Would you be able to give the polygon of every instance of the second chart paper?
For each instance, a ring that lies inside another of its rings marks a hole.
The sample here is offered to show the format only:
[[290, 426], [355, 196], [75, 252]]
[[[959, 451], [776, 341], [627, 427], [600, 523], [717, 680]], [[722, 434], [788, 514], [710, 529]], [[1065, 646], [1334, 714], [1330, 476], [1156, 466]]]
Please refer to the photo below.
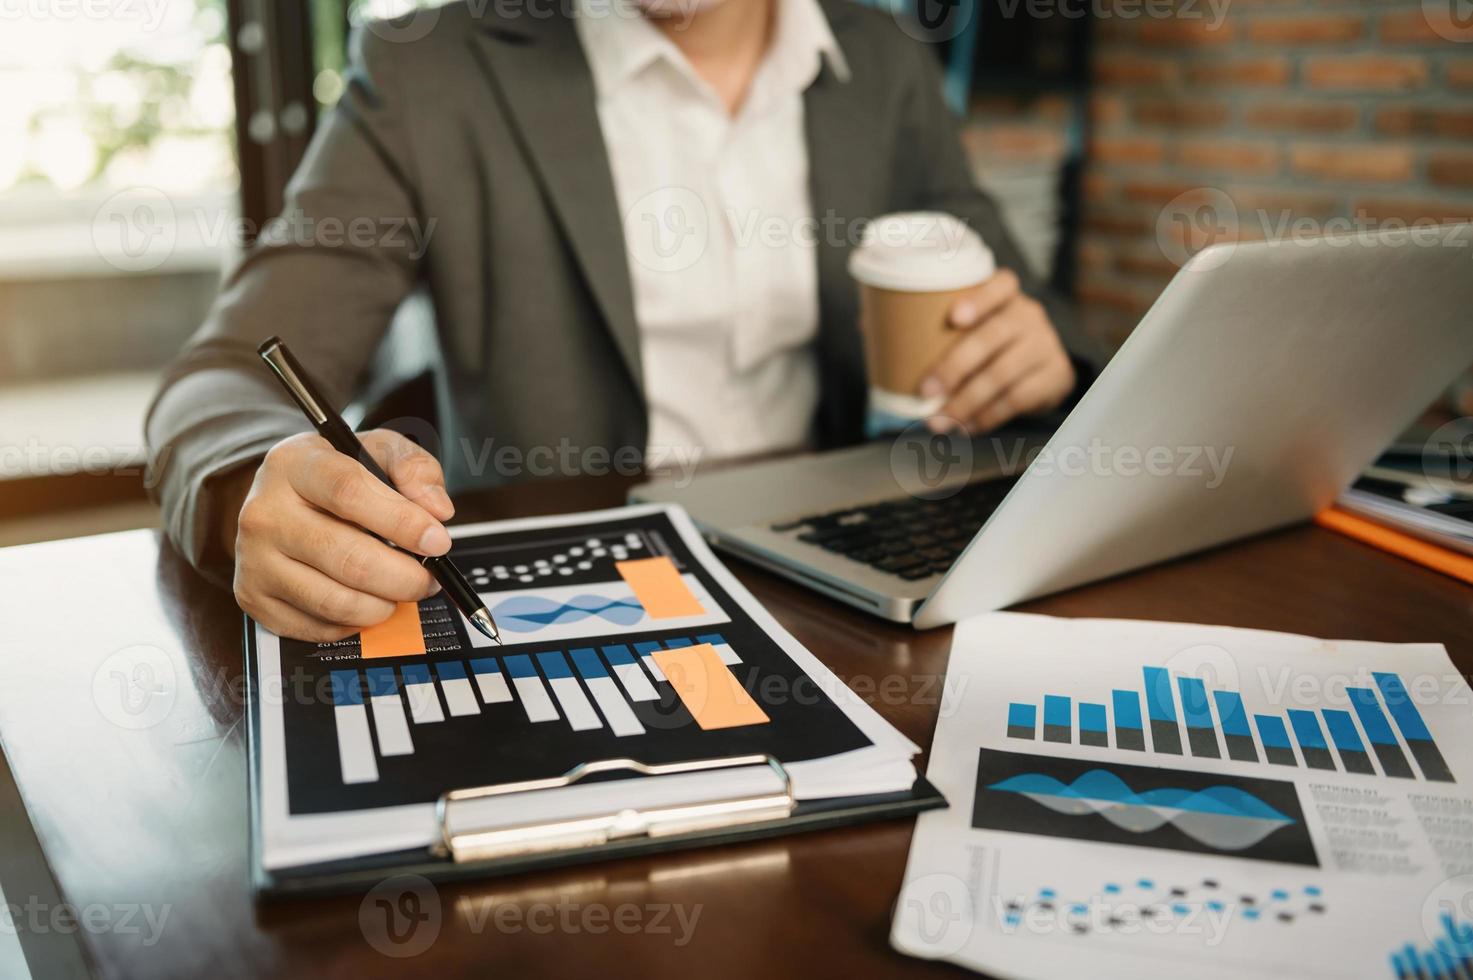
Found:
[[1473, 963], [1473, 697], [1441, 645], [1367, 643], [1206, 626], [992, 614], [959, 625], [927, 777], [953, 802], [950, 809], [920, 817], [894, 923], [894, 945], [915, 955], [948, 959], [1000, 977], [1468, 977]]

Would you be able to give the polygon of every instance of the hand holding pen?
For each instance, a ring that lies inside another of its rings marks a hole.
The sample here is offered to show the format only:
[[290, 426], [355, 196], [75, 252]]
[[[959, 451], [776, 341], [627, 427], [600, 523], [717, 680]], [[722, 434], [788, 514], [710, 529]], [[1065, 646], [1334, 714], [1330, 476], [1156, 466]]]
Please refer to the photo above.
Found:
[[239, 510], [239, 529], [233, 533], [236, 567], [235, 592], [242, 607], [262, 624], [280, 634], [320, 642], [342, 638], [389, 617], [396, 602], [415, 601], [446, 587], [447, 596], [475, 626], [495, 638], [494, 624], [465, 580], [443, 556], [451, 542], [441, 522], [453, 515], [437, 460], [398, 434], [382, 431], [354, 435], [319, 394], [303, 370], [268, 342], [262, 353], [272, 352], [303, 396], [292, 395], [320, 433], [292, 437], [279, 443], [255, 472], [249, 495]]

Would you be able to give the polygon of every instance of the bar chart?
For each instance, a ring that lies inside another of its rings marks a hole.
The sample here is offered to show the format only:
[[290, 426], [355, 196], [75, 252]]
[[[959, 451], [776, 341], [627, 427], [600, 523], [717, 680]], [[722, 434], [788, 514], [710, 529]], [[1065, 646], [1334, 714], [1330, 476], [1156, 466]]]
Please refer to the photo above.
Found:
[[721, 633], [704, 633], [658, 641], [565, 648], [454, 660], [330, 671], [330, 688], [342, 783], [377, 782], [383, 758], [415, 754], [417, 731], [422, 727], [492, 711], [516, 712], [526, 725], [562, 724], [573, 732], [603, 731], [621, 738], [646, 734], [639, 706], [668, 697], [685, 709], [677, 720], [708, 729], [764, 724], [769, 719], [730, 670], [743, 659]]
[[1108, 699], [1084, 700], [1061, 694], [1045, 694], [1039, 703], [1014, 701], [1007, 706], [1007, 738], [1096, 747], [1111, 747], [1121, 750], [1232, 761], [1408, 779], [1451, 782], [1455, 779], [1400, 675], [1390, 672], [1374, 672], [1370, 683], [1345, 687], [1345, 707], [1291, 708], [1279, 713], [1249, 713], [1239, 691], [1210, 689], [1201, 678], [1175, 673], [1161, 666], [1143, 666], [1140, 687], [1111, 689]]

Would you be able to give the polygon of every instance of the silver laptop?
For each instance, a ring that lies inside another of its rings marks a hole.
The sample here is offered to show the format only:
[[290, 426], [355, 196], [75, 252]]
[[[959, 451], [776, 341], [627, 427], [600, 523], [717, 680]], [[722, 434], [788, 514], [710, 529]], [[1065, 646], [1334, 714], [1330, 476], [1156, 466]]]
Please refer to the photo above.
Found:
[[1184, 266], [1066, 420], [1052, 435], [1012, 435], [974, 439], [932, 437], [919, 426], [898, 436], [842, 451], [705, 472], [688, 481], [651, 481], [634, 489], [632, 500], [682, 503], [715, 546], [871, 613], [926, 629], [1306, 519], [1327, 505], [1473, 361], [1473, 224], [1312, 239], [1209, 247]]

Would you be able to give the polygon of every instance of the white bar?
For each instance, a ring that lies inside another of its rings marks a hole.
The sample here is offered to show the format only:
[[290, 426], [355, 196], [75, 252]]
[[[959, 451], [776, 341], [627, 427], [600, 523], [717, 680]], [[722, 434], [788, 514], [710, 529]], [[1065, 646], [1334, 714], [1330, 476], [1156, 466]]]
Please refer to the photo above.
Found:
[[637, 662], [631, 662], [610, 665], [623, 685], [630, 699], [636, 702], [658, 700], [659, 696], [644, 671]]
[[499, 671], [488, 673], [474, 673], [482, 699], [488, 704], [512, 701], [512, 695], [506, 681], [505, 674]]
[[407, 683], [404, 688], [412, 718], [418, 724], [444, 721], [444, 714], [432, 683]]
[[741, 664], [742, 660], [730, 645], [724, 643], [722, 644], [712, 644], [713, 648], [717, 653], [724, 665], [731, 666]]
[[441, 678], [441, 686], [445, 696], [446, 703], [452, 716], [459, 716], [479, 714], [479, 707], [468, 679], [462, 678], [447, 679]]
[[666, 678], [661, 669], [651, 655], [641, 655], [644, 664], [656, 681], [661, 682], [665, 682]]
[[[645, 729], [638, 719], [613, 678], [607, 676], [584, 678], [591, 694], [615, 735], [622, 736], [643, 734]], [[573, 714], [569, 711], [570, 720]]]
[[549, 678], [549, 683], [571, 726], [576, 731], [595, 729], [603, 727], [598, 714], [588, 700], [576, 678], [572, 677]]
[[397, 694], [371, 696], [374, 721], [378, 736], [379, 751], [384, 757], [413, 754], [413, 747], [401, 699]]
[[530, 722], [541, 722], [557, 720], [560, 716], [540, 678], [536, 676], [513, 677], [512, 683]]
[[366, 709], [360, 704], [334, 706], [342, 779], [345, 784], [351, 784], [377, 781], [379, 777], [368, 727]]

